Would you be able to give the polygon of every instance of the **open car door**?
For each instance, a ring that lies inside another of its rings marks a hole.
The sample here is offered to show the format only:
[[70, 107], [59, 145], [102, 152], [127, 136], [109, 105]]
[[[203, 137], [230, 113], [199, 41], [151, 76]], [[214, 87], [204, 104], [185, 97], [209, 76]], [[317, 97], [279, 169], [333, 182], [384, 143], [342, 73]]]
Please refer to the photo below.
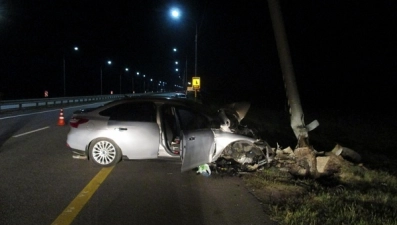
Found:
[[181, 153], [182, 164], [181, 171], [183, 172], [194, 168], [207, 163], [211, 163], [213, 155], [215, 151], [215, 147], [214, 134], [211, 129], [203, 129], [201, 130], [194, 130], [182, 132]]

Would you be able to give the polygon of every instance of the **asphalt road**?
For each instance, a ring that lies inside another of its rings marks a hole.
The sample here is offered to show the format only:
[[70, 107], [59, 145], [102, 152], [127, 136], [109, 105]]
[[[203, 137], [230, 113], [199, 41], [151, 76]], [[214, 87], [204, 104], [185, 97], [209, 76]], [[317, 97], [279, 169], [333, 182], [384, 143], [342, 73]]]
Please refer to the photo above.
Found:
[[[98, 182], [94, 179], [99, 174], [103, 172], [102, 168], [93, 166], [85, 160], [73, 159], [71, 152], [66, 146], [66, 136], [69, 130], [69, 126], [57, 126], [59, 114], [59, 109], [55, 109], [44, 112], [10, 116], [5, 118], [0, 115], [0, 224], [53, 224], [61, 216], [69, 211], [77, 213], [73, 216], [69, 216], [69, 222], [62, 222], [57, 224], [201, 224], [272, 224], [263, 211], [262, 205], [245, 188], [240, 178], [236, 177], [222, 177], [218, 175], [207, 177], [197, 175], [192, 171], [181, 173], [179, 160], [152, 160], [124, 161], [116, 165], [102, 182]], [[96, 189], [90, 189], [92, 196], [85, 202], [73, 202], [86, 193], [87, 184], [93, 184]], [[73, 111], [81, 107], [63, 109], [67, 122]]]

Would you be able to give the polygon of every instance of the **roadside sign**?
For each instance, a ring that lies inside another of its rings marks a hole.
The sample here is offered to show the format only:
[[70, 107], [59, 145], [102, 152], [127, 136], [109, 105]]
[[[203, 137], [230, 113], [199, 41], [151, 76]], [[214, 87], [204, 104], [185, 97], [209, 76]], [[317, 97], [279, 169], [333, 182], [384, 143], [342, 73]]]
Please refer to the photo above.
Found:
[[192, 85], [194, 90], [199, 90], [200, 88], [200, 77], [193, 77], [192, 80]]

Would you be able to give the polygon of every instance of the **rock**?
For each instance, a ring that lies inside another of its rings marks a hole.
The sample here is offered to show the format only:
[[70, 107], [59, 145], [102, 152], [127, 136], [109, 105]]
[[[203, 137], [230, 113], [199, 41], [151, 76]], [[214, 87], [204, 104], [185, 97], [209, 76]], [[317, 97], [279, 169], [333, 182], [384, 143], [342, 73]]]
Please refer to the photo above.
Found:
[[286, 148], [281, 151], [285, 154], [290, 154], [288, 155], [294, 154], [293, 150], [289, 147]]
[[326, 156], [318, 157], [316, 158], [317, 162], [317, 173], [318, 171], [317, 177], [330, 176], [336, 173], [339, 173], [342, 165], [342, 163], [341, 159], [337, 156], [333, 154], [329, 154]]
[[344, 147], [338, 144], [336, 144], [336, 145], [332, 151], [335, 155], [339, 156], [339, 155], [343, 157], [344, 159], [354, 163], [358, 163], [361, 162], [361, 155], [358, 154], [358, 153], [351, 149], [346, 147]]
[[289, 168], [289, 171], [292, 175], [300, 177], [309, 177], [313, 178], [317, 177], [317, 166], [316, 155], [314, 151], [307, 147], [301, 147], [303, 148], [298, 148], [294, 150], [295, 158], [295, 164], [291, 164]]

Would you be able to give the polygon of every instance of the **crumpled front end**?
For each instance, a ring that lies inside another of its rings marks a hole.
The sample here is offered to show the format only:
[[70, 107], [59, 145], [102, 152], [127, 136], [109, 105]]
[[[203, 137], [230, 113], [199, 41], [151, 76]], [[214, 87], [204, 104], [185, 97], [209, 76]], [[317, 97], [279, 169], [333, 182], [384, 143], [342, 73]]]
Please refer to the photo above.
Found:
[[249, 128], [240, 124], [241, 120], [244, 118], [248, 111], [250, 107], [250, 103], [246, 102], [239, 102], [237, 103], [233, 103], [225, 106], [218, 110], [218, 116], [221, 123], [220, 128], [221, 130], [225, 132], [229, 132], [243, 135], [255, 138], [257, 138], [255, 133]]
[[[250, 107], [250, 103], [244, 102], [230, 104], [218, 110], [218, 116], [220, 123], [220, 129], [212, 129], [214, 141], [214, 151], [209, 152], [213, 161], [209, 163], [211, 170], [220, 173], [228, 173], [233, 175], [242, 172], [248, 172], [255, 171], [268, 164], [272, 161], [274, 153], [272, 149], [267, 142], [258, 139], [255, 133], [249, 128], [240, 124], [241, 120], [244, 118]], [[210, 174], [205, 166], [204, 169], [199, 169], [197, 173]]]
[[238, 141], [228, 144], [224, 149], [221, 154], [215, 162], [213, 166], [216, 171], [222, 173], [227, 173], [233, 175], [242, 172], [250, 172], [255, 171], [268, 164], [272, 161], [274, 156], [273, 151], [267, 143], [263, 141], [257, 141], [253, 143], [245, 141]]
[[246, 102], [239, 102], [227, 105], [218, 110], [218, 115], [221, 125], [219, 130], [213, 130], [216, 144], [216, 150], [214, 154], [213, 161], [211, 165], [211, 169], [221, 173], [226, 172], [231, 174], [254, 171], [271, 162], [274, 154], [272, 148], [264, 141], [257, 139], [256, 134], [249, 128], [240, 124], [250, 108], [250, 103]]

